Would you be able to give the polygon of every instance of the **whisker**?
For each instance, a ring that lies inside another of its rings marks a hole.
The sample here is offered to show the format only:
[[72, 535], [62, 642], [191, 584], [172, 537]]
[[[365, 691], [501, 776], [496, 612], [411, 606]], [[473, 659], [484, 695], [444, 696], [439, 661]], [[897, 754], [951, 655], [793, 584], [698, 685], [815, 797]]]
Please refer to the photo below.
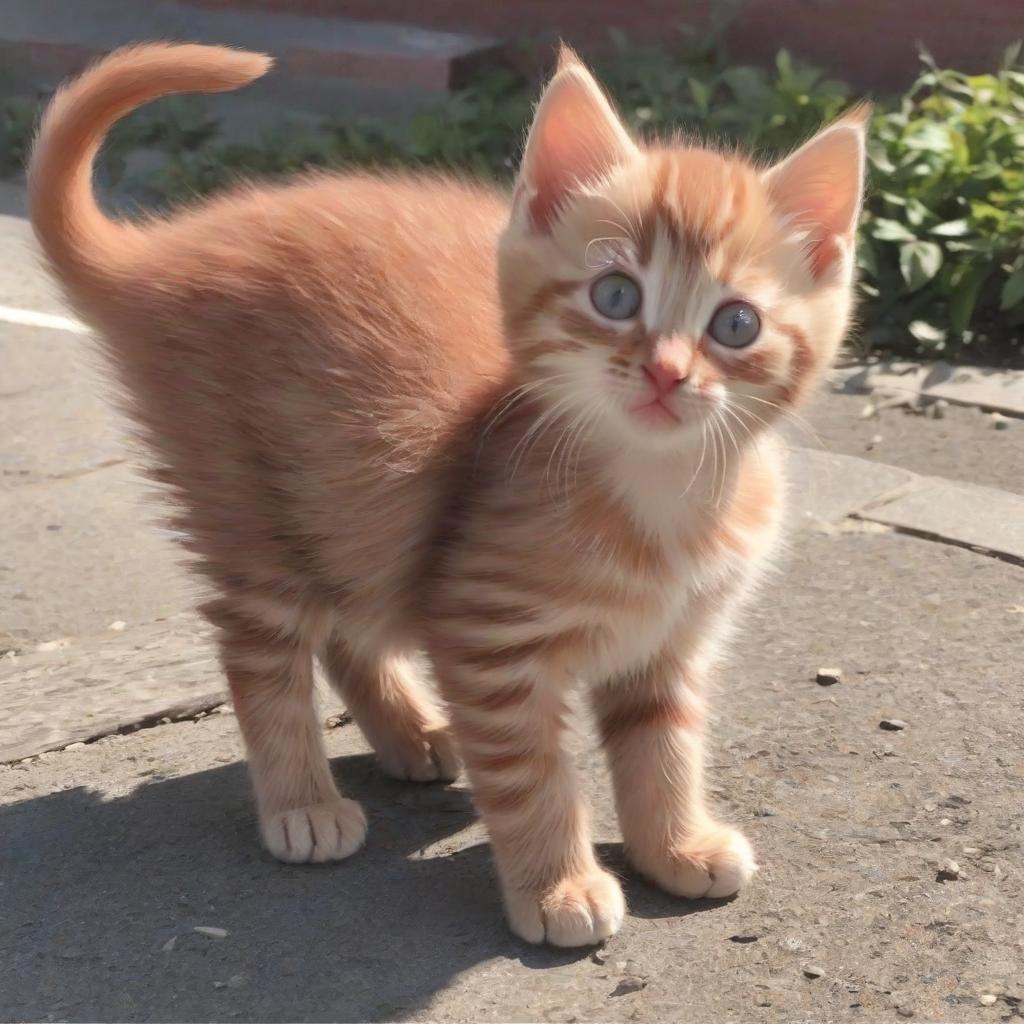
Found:
[[[742, 460], [742, 453], [734, 433], [728, 423], [723, 417], [721, 421], [722, 428], [728, 435], [733, 445], [738, 460]], [[727, 404], [721, 407], [720, 412], [724, 414], [730, 411]]]
[[631, 241], [638, 246], [639, 242], [640, 233], [638, 225], [634, 223], [628, 213], [613, 199], [609, 196], [604, 196], [607, 202], [615, 208], [618, 213], [622, 216], [630, 227], [631, 231], [627, 232]]
[[784, 418], [803, 430], [807, 434], [824, 450], [830, 450], [828, 446], [809, 422], [793, 410], [779, 404], [760, 397], [744, 393], [743, 397], [767, 406], [779, 412]]
[[511, 452], [506, 463], [506, 470], [510, 461], [519, 453], [514, 466], [509, 477], [509, 481], [513, 479], [524, 458], [540, 439], [546, 431], [561, 415], [563, 408], [571, 404], [575, 397], [570, 395], [563, 398], [539, 416], [530, 429], [525, 432]]
[[701, 431], [702, 445], [700, 458], [696, 468], [688, 484], [680, 496], [681, 499], [690, 491], [698, 477], [704, 464], [707, 447], [707, 420], [701, 420]]

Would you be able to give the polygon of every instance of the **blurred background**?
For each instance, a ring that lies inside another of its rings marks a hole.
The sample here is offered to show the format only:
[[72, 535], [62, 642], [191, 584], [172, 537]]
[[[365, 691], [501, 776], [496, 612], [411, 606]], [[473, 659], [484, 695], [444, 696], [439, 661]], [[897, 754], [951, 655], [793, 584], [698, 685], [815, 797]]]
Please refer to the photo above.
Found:
[[251, 88], [223, 98], [174, 98], [145, 108], [115, 131], [102, 161], [99, 183], [113, 205], [162, 207], [222, 187], [243, 175], [284, 175], [303, 168], [357, 164], [443, 167], [508, 181], [514, 169], [538, 83], [550, 69], [559, 38], [571, 43], [593, 64], [640, 135], [683, 129], [717, 143], [740, 144], [767, 160], [792, 147], [854, 100], [867, 95], [877, 102], [871, 145], [871, 187], [860, 247], [863, 328], [856, 341], [861, 355], [879, 351], [1020, 366], [1024, 303], [1024, 73], [1018, 41], [1024, 34], [1022, 0], [899, 0], [513, 0], [480, 4], [479, 0], [195, 0], [4, 0], [0, 7], [0, 179], [0, 198], [12, 214], [22, 212], [18, 178], [41, 104], [61, 80], [116, 46], [140, 40], [174, 39], [224, 43], [273, 53], [279, 63], [272, 74]]

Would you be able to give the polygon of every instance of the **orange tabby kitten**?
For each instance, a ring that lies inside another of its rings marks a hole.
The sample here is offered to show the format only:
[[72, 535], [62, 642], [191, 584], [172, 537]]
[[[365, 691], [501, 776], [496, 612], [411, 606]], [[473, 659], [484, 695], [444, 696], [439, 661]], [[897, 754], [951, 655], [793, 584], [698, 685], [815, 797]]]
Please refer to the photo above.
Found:
[[[702, 770], [707, 679], [724, 632], [771, 550], [781, 514], [780, 460], [770, 424], [805, 395], [829, 363], [848, 324], [867, 111], [849, 113], [773, 169], [678, 142], [646, 148], [632, 141], [588, 71], [567, 50], [538, 107], [513, 198], [442, 175], [314, 175], [285, 186], [247, 186], [166, 219], [114, 223], [99, 211], [90, 186], [92, 157], [111, 123], [141, 103], [166, 93], [236, 89], [267, 71], [267, 58], [217, 47], [151, 45], [116, 52], [56, 96], [43, 122], [31, 165], [32, 221], [73, 304], [101, 335], [202, 567], [219, 594], [202, 609], [213, 623], [248, 753], [265, 846], [283, 861], [330, 861], [360, 848], [367, 827], [361, 806], [340, 795], [325, 756], [311, 694], [316, 656], [390, 774], [416, 780], [453, 779], [462, 756], [489, 832], [512, 929], [525, 939], [575, 947], [613, 935], [625, 914], [620, 884], [596, 860], [573, 767], [563, 745], [568, 690], [585, 685], [611, 763], [626, 850], [637, 868], [670, 892], [689, 898], [734, 894], [756, 869], [743, 834], [717, 821], [704, 800]], [[420, 652], [429, 655], [446, 707], [424, 683]]]

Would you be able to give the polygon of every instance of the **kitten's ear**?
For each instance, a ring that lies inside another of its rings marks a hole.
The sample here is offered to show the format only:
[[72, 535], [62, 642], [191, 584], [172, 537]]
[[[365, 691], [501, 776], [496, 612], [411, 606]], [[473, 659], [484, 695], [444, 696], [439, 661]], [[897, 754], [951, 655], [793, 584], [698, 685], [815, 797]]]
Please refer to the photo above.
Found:
[[851, 249], [861, 206], [864, 185], [865, 139], [871, 106], [862, 103], [819, 133], [789, 157], [768, 171], [764, 179], [774, 206], [789, 223], [806, 231], [808, 254], [813, 274], [818, 279], [836, 264], [843, 252]]
[[542, 232], [549, 229], [566, 198], [580, 185], [603, 175], [612, 168], [636, 155], [637, 149], [596, 81], [572, 50], [563, 45], [559, 58], [558, 70], [543, 93], [529, 134], [515, 195], [516, 206], [526, 209], [532, 228]]

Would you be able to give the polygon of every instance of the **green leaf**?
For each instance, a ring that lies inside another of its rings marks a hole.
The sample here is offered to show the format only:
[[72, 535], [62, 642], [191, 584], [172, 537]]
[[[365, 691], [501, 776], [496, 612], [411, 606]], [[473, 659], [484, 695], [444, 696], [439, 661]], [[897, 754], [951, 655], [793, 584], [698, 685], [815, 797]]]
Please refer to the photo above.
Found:
[[968, 234], [969, 230], [969, 224], [966, 218], [944, 222], [930, 229], [932, 234], [947, 237], [959, 237]]
[[919, 341], [932, 344], [945, 341], [947, 336], [946, 331], [924, 320], [917, 320], [910, 323], [907, 328], [914, 337]]
[[887, 175], [895, 173], [896, 169], [895, 164], [891, 161], [884, 145], [878, 142], [872, 141], [868, 143], [867, 152], [869, 160], [876, 169]]
[[963, 334], [971, 322], [981, 288], [989, 274], [990, 268], [985, 265], [966, 268], [950, 295], [949, 304], [949, 323], [951, 332], [957, 335]]
[[904, 145], [909, 149], [926, 151], [930, 153], [946, 152], [952, 150], [952, 140], [947, 126], [928, 121], [920, 121], [908, 132], [903, 141]]
[[943, 255], [941, 247], [936, 243], [917, 240], [900, 245], [900, 269], [909, 290], [915, 291], [922, 287], [935, 277], [942, 265]]
[[689, 82], [689, 87], [695, 103], [700, 113], [706, 116], [709, 111], [711, 91], [709, 87], [698, 79], [690, 77]]
[[875, 218], [872, 224], [871, 234], [877, 239], [885, 241], [913, 241], [917, 238], [909, 229], [899, 222], [885, 218]]
[[1009, 275], [1004, 283], [1001, 293], [1000, 307], [1003, 311], [1008, 310], [1024, 302], [1024, 269], [1018, 269]]

